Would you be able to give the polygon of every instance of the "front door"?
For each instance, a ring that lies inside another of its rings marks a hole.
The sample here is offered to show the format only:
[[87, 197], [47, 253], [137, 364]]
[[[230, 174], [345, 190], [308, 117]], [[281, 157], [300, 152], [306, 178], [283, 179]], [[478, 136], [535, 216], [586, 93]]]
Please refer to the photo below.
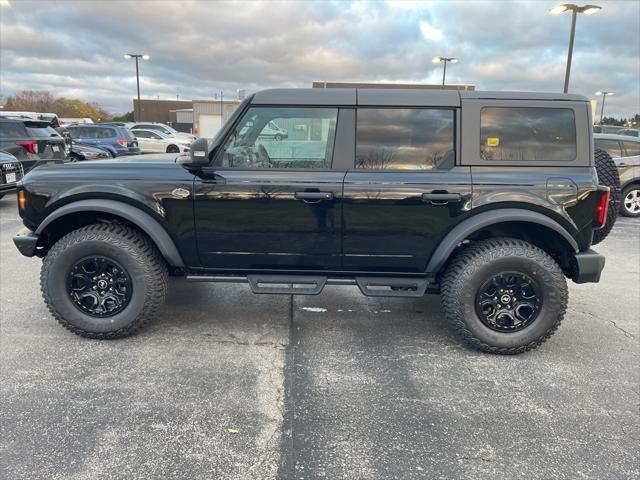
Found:
[[[346, 170], [332, 169], [333, 149], [338, 112], [335, 108], [267, 107], [250, 107], [216, 153], [213, 165], [202, 169], [195, 179], [195, 219], [200, 259], [205, 268], [256, 270], [330, 270], [340, 267], [340, 247], [342, 192], [342, 184]], [[287, 132], [286, 138], [266, 134], [273, 128], [270, 123]]]
[[356, 165], [345, 177], [343, 216], [344, 225], [343, 242], [343, 266], [345, 270], [380, 272], [424, 272], [431, 254], [446, 233], [469, 213], [471, 205], [471, 179], [469, 167], [456, 166], [455, 108], [380, 108], [360, 107], [357, 114], [356, 135]]

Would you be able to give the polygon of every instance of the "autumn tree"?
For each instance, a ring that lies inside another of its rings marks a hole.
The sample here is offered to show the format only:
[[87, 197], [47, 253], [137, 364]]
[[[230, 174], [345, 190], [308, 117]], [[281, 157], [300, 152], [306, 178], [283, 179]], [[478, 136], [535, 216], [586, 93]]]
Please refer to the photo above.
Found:
[[63, 118], [67, 117], [76, 118], [90, 118], [95, 122], [108, 120], [111, 116], [95, 103], [90, 103], [75, 99], [70, 99], [62, 97], [58, 98], [53, 97], [49, 91], [40, 91], [26, 90], [8, 98], [3, 110], [7, 111], [30, 111], [44, 113], [54, 113]]

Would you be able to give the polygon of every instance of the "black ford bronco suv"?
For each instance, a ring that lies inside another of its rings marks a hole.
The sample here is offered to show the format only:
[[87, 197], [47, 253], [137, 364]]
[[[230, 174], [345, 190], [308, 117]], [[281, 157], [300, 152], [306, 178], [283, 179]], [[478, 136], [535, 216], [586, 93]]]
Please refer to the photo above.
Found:
[[[181, 275], [192, 281], [247, 282], [254, 293], [289, 294], [318, 294], [326, 284], [356, 284], [363, 294], [373, 296], [417, 296], [440, 292], [445, 314], [468, 344], [490, 353], [515, 354], [537, 347], [554, 333], [566, 312], [568, 293], [565, 276], [578, 283], [599, 281], [605, 258], [590, 249], [594, 232], [605, 223], [610, 191], [599, 184], [595, 166], [590, 103], [582, 96], [557, 94], [365, 89], [279, 89], [257, 92], [241, 104], [213, 140], [198, 139], [188, 154], [137, 157], [37, 167], [18, 186], [19, 212], [27, 229], [13, 239], [22, 255], [43, 257], [41, 284], [44, 299], [53, 316], [67, 329], [86, 337], [105, 339], [128, 336], [152, 318], [164, 299], [169, 275]], [[275, 124], [289, 135], [280, 141], [261, 133]]]

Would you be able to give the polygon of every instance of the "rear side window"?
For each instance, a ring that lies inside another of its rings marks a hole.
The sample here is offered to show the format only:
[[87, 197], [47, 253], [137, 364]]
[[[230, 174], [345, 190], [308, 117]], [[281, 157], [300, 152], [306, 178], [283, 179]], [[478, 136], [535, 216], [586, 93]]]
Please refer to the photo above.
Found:
[[27, 133], [32, 137], [57, 137], [58, 134], [52, 127], [49, 126], [41, 128], [31, 127], [26, 127]]
[[443, 159], [454, 159], [454, 111], [442, 109], [396, 108], [359, 108], [357, 114], [356, 143], [356, 168], [371, 169], [429, 170], [438, 168]]
[[622, 157], [623, 155], [621, 151], [620, 145], [617, 140], [594, 139], [595, 148], [600, 149], [605, 151], [612, 157]]
[[481, 113], [480, 153], [484, 160], [507, 161], [568, 161], [575, 160], [577, 154], [575, 120], [574, 112], [570, 109], [554, 108], [520, 107], [483, 107]]
[[125, 138], [129, 141], [135, 140], [135, 135], [127, 128], [120, 128], [119, 130], [121, 131], [124, 137]]
[[640, 142], [631, 142], [623, 141], [622, 143], [626, 151], [626, 155], [629, 156], [640, 156]]
[[24, 125], [20, 123], [15, 122], [0, 122], [0, 137], [26, 137], [27, 135]]
[[96, 138], [113, 138], [117, 136], [116, 131], [114, 128], [96, 128]]

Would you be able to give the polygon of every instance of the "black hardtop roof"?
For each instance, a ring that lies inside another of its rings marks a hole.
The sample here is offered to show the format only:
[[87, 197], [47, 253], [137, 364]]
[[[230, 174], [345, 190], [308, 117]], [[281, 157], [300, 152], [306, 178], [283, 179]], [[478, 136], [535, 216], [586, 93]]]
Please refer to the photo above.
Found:
[[360, 106], [372, 105], [381, 106], [460, 106], [461, 100], [468, 99], [496, 99], [503, 100], [572, 101], [589, 102], [585, 96], [573, 94], [530, 92], [469, 91], [426, 89], [394, 89], [356, 88], [285, 88], [281, 89], [269, 89], [256, 92], [251, 99], [251, 104], [262, 105], [321, 105]]

